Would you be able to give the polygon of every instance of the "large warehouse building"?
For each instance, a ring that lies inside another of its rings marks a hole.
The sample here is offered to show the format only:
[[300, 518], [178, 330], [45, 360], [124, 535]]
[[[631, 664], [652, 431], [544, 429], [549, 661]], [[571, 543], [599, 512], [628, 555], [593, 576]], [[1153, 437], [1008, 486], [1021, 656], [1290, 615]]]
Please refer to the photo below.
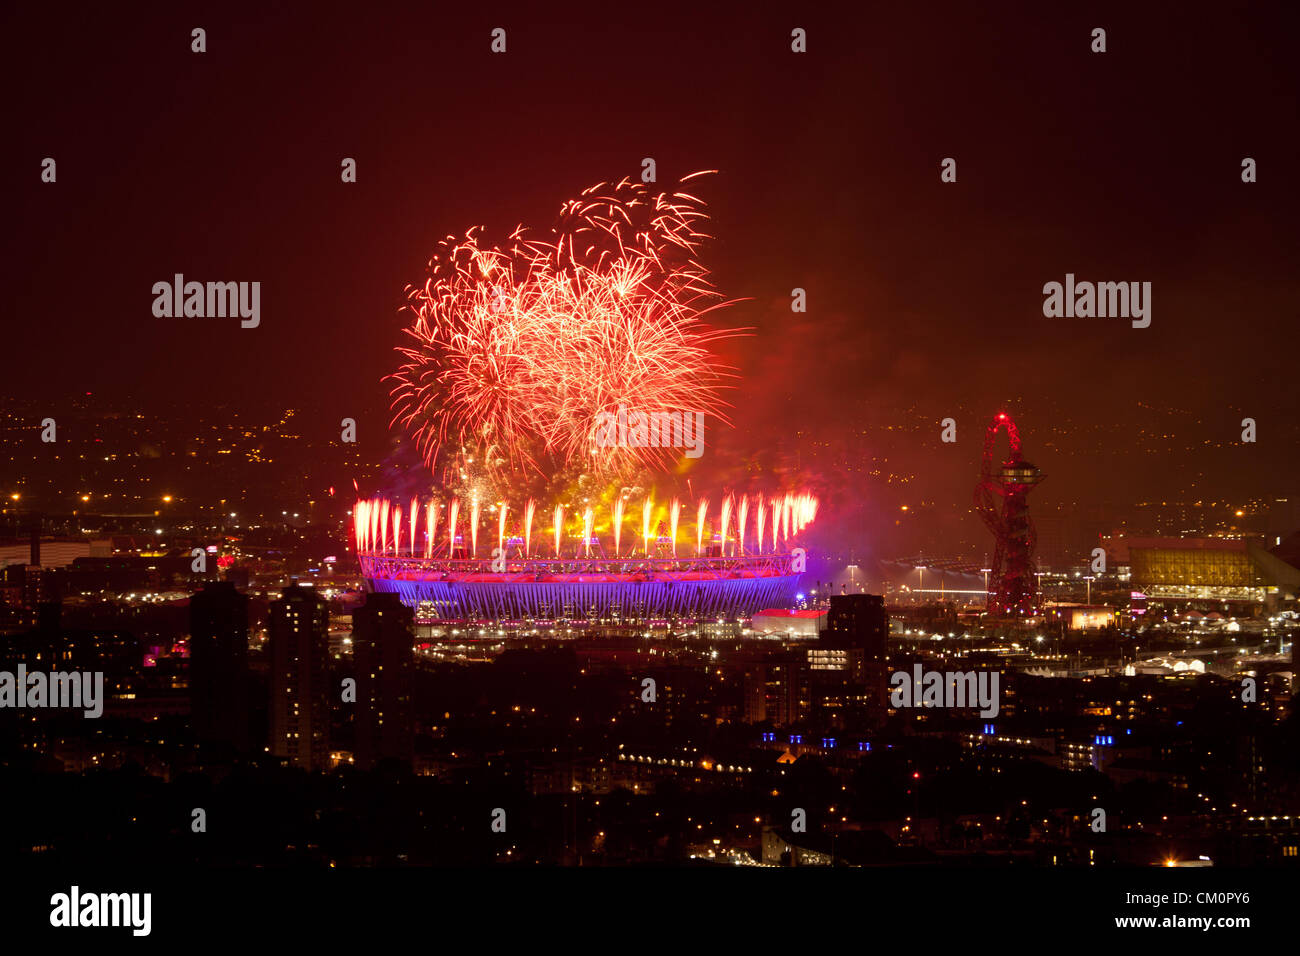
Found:
[[1295, 602], [1300, 591], [1300, 570], [1284, 560], [1285, 548], [1266, 549], [1261, 539], [1200, 537], [1196, 538], [1126, 538], [1113, 556], [1119, 564], [1128, 564], [1130, 583], [1150, 600], [1211, 601], [1245, 604], [1270, 604]]

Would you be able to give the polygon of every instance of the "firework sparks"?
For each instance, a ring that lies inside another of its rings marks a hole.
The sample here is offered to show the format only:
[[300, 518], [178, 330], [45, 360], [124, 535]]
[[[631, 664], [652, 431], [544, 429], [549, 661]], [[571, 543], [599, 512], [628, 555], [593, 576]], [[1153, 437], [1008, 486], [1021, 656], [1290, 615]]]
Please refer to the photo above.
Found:
[[720, 518], [720, 555], [726, 556], [726, 546], [733, 506], [733, 500], [730, 494], [722, 503]]
[[[770, 498], [765, 508], [761, 496], [755, 496], [752, 510], [750, 495], [741, 495], [737, 509], [733, 493], [723, 499], [719, 524], [723, 546], [721, 556], [726, 556], [726, 542], [732, 535], [732, 516], [736, 518], [734, 556], [745, 556], [749, 512], [755, 511], [756, 553], [763, 553], [769, 511], [772, 524], [771, 549], [774, 553], [815, 520], [820, 501], [809, 492]], [[356, 501], [353, 510], [353, 531], [358, 551], [402, 555], [403, 509], [382, 498]], [[440, 520], [440, 505], [432, 500], [426, 504], [425, 558], [432, 557]], [[610, 510], [615, 557], [621, 556], [621, 530], [626, 510], [626, 498], [616, 496]], [[706, 497], [697, 502], [695, 531], [697, 556], [704, 556], [709, 504]], [[460, 506], [459, 498], [452, 498], [447, 508], [448, 532], [448, 557], [457, 558], [457, 528]], [[647, 496], [642, 507], [642, 534], [645, 556], [652, 556], [653, 499]], [[523, 557], [530, 556], [536, 502], [529, 498], [524, 507]], [[673, 498], [668, 507], [670, 544], [675, 558], [682, 506], [679, 499]], [[562, 557], [565, 507], [557, 504], [553, 512], [555, 557]], [[583, 554], [589, 557], [595, 524], [595, 510], [589, 506], [583, 510]], [[498, 506], [498, 548], [506, 549], [509, 505], [502, 501]], [[409, 556], [414, 557], [419, 518], [410, 520], [409, 530], [413, 542], [408, 547]], [[478, 500], [470, 499], [471, 525], [478, 516]], [[418, 516], [420, 505], [418, 498], [411, 501], [412, 514]], [[470, 557], [476, 557], [475, 545], [471, 543]], [[471, 541], [477, 539], [471, 527]]]
[[430, 276], [422, 286], [407, 288], [413, 320], [392, 391], [394, 419], [409, 431], [430, 467], [443, 445], [502, 448], [512, 465], [537, 464], [542, 453], [565, 464], [590, 458], [598, 464], [667, 467], [674, 459], [669, 448], [595, 447], [598, 416], [623, 406], [646, 413], [700, 412], [725, 421], [721, 391], [732, 374], [712, 353], [712, 344], [741, 330], [711, 330], [702, 318], [722, 305], [695, 253], [705, 235], [697, 228], [705, 218], [700, 200], [683, 192], [653, 194], [645, 184], [624, 181], [592, 187], [562, 207], [559, 225], [544, 238], [530, 239], [520, 227], [503, 247], [481, 245], [475, 229], [462, 240], [444, 240], [430, 262]]
[[456, 535], [456, 529], [459, 511], [459, 498], [453, 498], [449, 510], [449, 557], [455, 557]]
[[614, 500], [613, 515], [613, 529], [614, 553], [616, 557], [619, 555], [621, 544], [621, 532], [626, 502], [621, 495]]
[[410, 556], [415, 557], [416, 535], [419, 515], [418, 504], [418, 498], [412, 497], [409, 514], [410, 528]]
[[432, 500], [427, 506], [426, 525], [426, 557], [431, 558], [433, 553], [438, 523], [440, 515], [438, 504]]
[[470, 509], [471, 557], [477, 557], [477, 538], [479, 522], [480, 504], [478, 497], [476, 495], [471, 498]]
[[677, 554], [677, 537], [681, 507], [680, 501], [675, 498], [671, 501], [670, 510], [670, 529], [672, 553], [675, 558]]
[[358, 500], [355, 504], [352, 512], [354, 524], [354, 541], [357, 551], [363, 550], [364, 542], [363, 529], [368, 520], [366, 513], [368, 506], [367, 502]]
[[529, 498], [525, 506], [525, 558], [531, 553], [531, 537], [536, 507], [535, 501]]
[[700, 500], [697, 511], [697, 522], [696, 527], [697, 535], [697, 556], [703, 556], [703, 540], [706, 518], [709, 504], [707, 498]]
[[[743, 555], [745, 552], [745, 535], [749, 506], [749, 500], [748, 495], [742, 495], [739, 505], [738, 512], [738, 544], [737, 553]], [[761, 531], [760, 533], [760, 551], [761, 549]]]

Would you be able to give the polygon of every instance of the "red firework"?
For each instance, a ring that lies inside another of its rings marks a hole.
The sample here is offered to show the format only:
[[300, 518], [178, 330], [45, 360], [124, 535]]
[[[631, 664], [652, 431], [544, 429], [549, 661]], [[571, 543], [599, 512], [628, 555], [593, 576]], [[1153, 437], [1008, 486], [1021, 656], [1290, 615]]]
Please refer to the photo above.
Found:
[[442, 446], [499, 449], [512, 464], [538, 465], [542, 453], [563, 464], [594, 458], [594, 464], [668, 467], [679, 453], [665, 447], [599, 447], [595, 431], [602, 416], [629, 409], [644, 415], [698, 413], [725, 422], [721, 393], [732, 373], [711, 351], [713, 342], [743, 330], [713, 330], [701, 321], [705, 314], [724, 305], [694, 254], [705, 235], [695, 227], [705, 218], [699, 200], [684, 192], [653, 194], [646, 185], [625, 180], [593, 187], [562, 207], [559, 224], [545, 239], [529, 239], [520, 226], [504, 247], [484, 247], [472, 228], [463, 240], [445, 239], [430, 262], [430, 275], [423, 286], [407, 288], [414, 321], [405, 331], [414, 343], [398, 349], [405, 361], [391, 377], [394, 418], [411, 433], [430, 468]]

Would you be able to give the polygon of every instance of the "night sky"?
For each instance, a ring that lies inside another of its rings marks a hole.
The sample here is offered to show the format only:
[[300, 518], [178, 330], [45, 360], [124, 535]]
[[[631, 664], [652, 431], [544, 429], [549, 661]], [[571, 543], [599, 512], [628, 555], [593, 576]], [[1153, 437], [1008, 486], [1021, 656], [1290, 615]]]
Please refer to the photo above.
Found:
[[[84, 390], [162, 413], [173, 395], [214, 395], [250, 408], [319, 407], [325, 429], [345, 415], [382, 430], [406, 283], [420, 281], [436, 240], [480, 223], [499, 236], [520, 222], [548, 227], [561, 203], [592, 183], [639, 175], [642, 157], [655, 157], [661, 186], [702, 168], [720, 170], [696, 185], [714, 220], [703, 258], [725, 296], [742, 299], [726, 322], [755, 329], [729, 356], [744, 376], [732, 399], [740, 434], [719, 436], [721, 458], [797, 432], [847, 436], [856, 423], [933, 418], [934, 434], [910, 465], [953, 474], [931, 490], [968, 501], [984, 423], [1005, 400], [1029, 437], [1052, 428], [1114, 429], [1118, 452], [1054, 479], [1059, 489], [1084, 489], [1118, 472], [1161, 474], [1160, 462], [1126, 461], [1135, 434], [1169, 408], [1212, 442], [1236, 442], [1244, 414], [1260, 420], [1258, 447], [1214, 452], [1203, 462], [1210, 480], [1296, 469], [1297, 196], [1297, 8], [1292, 4], [1168, 4], [827, 5], [530, 5], [513, 13], [507, 5], [230, 5], [86, 6], [11, 4], [2, 15], [9, 110], [3, 173], [6, 188], [7, 390], [50, 400]], [[151, 286], [180, 272], [197, 281], [262, 281], [262, 326], [244, 331], [236, 319], [155, 319]], [[1042, 286], [1070, 272], [1080, 280], [1152, 282], [1152, 326], [1134, 330], [1125, 319], [1044, 319]], [[960, 457], [936, 445], [940, 418], [959, 418]], [[489, 53], [490, 30], [507, 29], [508, 53]], [[808, 290], [808, 313], [790, 313], [791, 288]], [[809, 53], [790, 52], [790, 30], [807, 29]], [[340, 183], [342, 158], [358, 160], [358, 183]], [[957, 159], [958, 183], [940, 183], [942, 158]], [[57, 159], [57, 184], [39, 181], [43, 157]], [[1108, 53], [1091, 53], [1091, 29], [1106, 28]], [[207, 53], [190, 52], [190, 30], [207, 29]], [[1241, 160], [1256, 159], [1259, 182], [1241, 182]]]

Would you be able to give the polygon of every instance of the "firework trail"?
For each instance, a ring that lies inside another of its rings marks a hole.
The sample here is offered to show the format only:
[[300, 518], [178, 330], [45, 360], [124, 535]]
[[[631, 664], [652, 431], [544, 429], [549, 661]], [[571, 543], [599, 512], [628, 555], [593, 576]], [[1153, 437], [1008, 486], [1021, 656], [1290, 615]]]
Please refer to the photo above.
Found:
[[530, 497], [525, 506], [525, 558], [531, 553], [531, 537], [536, 505], [535, 501]]
[[561, 505], [557, 505], [554, 511], [554, 529], [555, 551], [557, 557], [561, 556], [561, 542], [563, 523], [564, 507]]
[[671, 503], [670, 508], [670, 531], [673, 557], [677, 557], [677, 534], [678, 530], [681, 505], [678, 499], [674, 498]]
[[742, 330], [712, 330], [702, 318], [724, 305], [695, 254], [702, 239], [703, 202], [684, 191], [654, 194], [647, 185], [628, 181], [594, 186], [562, 207], [558, 225], [542, 238], [531, 238], [520, 226], [501, 247], [482, 244], [477, 230], [443, 241], [430, 261], [430, 275], [422, 286], [407, 287], [409, 307], [414, 316], [391, 391], [394, 420], [408, 430], [430, 468], [442, 447], [499, 447], [511, 466], [530, 465], [541, 470], [539, 460], [665, 468], [675, 460], [671, 449], [598, 444], [595, 430], [599, 416], [624, 406], [644, 413], [700, 411], [725, 422], [721, 392], [735, 375], [712, 354], [713, 344]]
[[364, 539], [362, 531], [368, 520], [366, 513], [368, 503], [360, 500], [355, 503], [353, 510], [355, 551], [361, 552], [364, 548]]
[[479, 524], [480, 506], [480, 502], [476, 494], [471, 498], [470, 509], [471, 557], [477, 557], [477, 537]]
[[797, 530], [802, 530], [815, 520], [819, 502], [816, 497], [807, 493], [799, 495], [795, 500], [796, 506]]
[[456, 532], [459, 510], [459, 498], [453, 498], [449, 510], [449, 557], [455, 557]]
[[645, 554], [650, 555], [651, 521], [653, 507], [652, 498], [648, 495], [644, 502], [642, 512], [642, 534], [644, 542]]
[[613, 509], [613, 526], [614, 556], [617, 557], [620, 553], [621, 532], [626, 501], [621, 495], [615, 499]]
[[415, 557], [416, 535], [419, 515], [418, 506], [418, 499], [413, 497], [411, 501], [409, 514], [410, 528], [410, 543], [409, 548], [411, 557]]
[[583, 516], [584, 524], [584, 541], [585, 555], [590, 557], [590, 547], [594, 518], [594, 512], [589, 506], [585, 511]]
[[[741, 497], [738, 510], [738, 553], [742, 556], [745, 552], [745, 536], [749, 506], [749, 499], [747, 494]], [[761, 531], [760, 533], [760, 551], [761, 549]]]
[[703, 556], [703, 551], [702, 545], [705, 523], [708, 507], [708, 498], [700, 500], [697, 511], [697, 556]]
[[430, 501], [428, 512], [425, 516], [424, 541], [424, 557], [433, 558], [433, 539], [438, 537], [438, 502]]
[[507, 517], [508, 506], [503, 501], [500, 506], [498, 525], [498, 547], [504, 555], [505, 539], [505, 532]]
[[733, 500], [730, 494], [724, 500], [721, 508], [720, 523], [720, 556], [726, 556], [726, 546], [733, 506]]

